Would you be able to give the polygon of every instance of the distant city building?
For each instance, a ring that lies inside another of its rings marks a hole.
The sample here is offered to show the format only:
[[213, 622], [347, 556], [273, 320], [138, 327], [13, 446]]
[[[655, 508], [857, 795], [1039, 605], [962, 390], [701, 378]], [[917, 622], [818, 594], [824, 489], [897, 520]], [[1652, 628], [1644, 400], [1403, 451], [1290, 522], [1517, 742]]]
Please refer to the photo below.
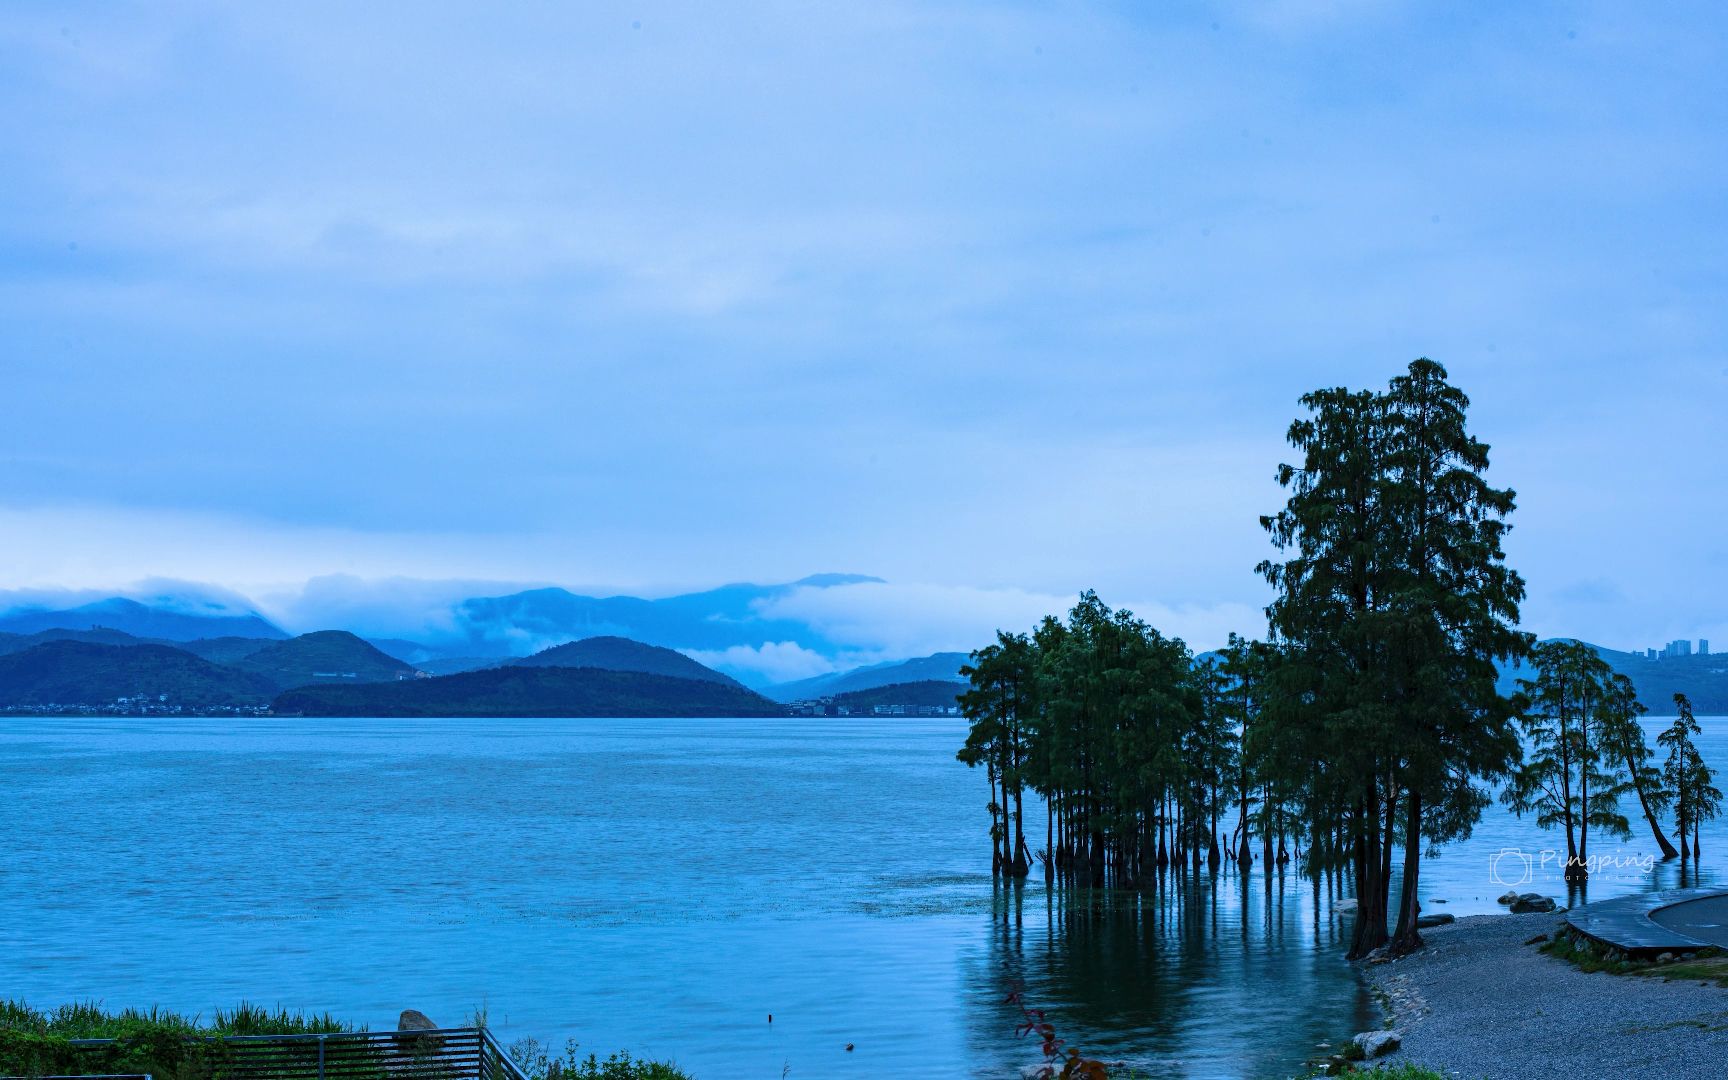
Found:
[[1663, 658], [1679, 658], [1691, 656], [1692, 646], [1690, 639], [1677, 639], [1667, 644], [1662, 653]]
[[1698, 655], [1710, 655], [1709, 643], [1708, 639], [1700, 639], [1698, 646]]
[[1646, 656], [1648, 660], [1656, 660], [1658, 656], [1657, 650], [1653, 648], [1646, 648]]

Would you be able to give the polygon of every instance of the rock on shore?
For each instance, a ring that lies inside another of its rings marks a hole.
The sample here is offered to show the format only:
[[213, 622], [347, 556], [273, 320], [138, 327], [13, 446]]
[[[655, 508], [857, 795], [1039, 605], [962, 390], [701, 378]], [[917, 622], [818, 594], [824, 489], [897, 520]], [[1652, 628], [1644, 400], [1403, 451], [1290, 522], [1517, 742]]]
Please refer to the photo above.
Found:
[[1403, 1044], [1388, 1060], [1420, 1063], [1466, 1080], [1540, 1080], [1551, 1077], [1635, 1076], [1645, 1080], [1694, 1080], [1719, 1073], [1728, 1055], [1728, 990], [1710, 984], [1667, 982], [1655, 978], [1583, 973], [1564, 961], [1541, 953], [1531, 939], [1557, 930], [1561, 921], [1551, 914], [1470, 916], [1423, 933], [1429, 947], [1401, 960], [1362, 968], [1365, 979], [1386, 1001]]

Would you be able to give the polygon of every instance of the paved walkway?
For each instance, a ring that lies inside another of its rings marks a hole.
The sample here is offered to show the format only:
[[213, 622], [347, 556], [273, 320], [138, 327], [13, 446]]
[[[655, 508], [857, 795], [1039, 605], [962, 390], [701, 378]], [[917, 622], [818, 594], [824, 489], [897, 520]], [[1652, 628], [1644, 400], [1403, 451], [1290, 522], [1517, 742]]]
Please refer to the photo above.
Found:
[[1711, 888], [1703, 889], [1665, 889], [1655, 892], [1632, 893], [1567, 911], [1565, 924], [1588, 938], [1626, 951], [1631, 956], [1649, 957], [1666, 952], [1693, 952], [1711, 945], [1728, 945], [1728, 889]]

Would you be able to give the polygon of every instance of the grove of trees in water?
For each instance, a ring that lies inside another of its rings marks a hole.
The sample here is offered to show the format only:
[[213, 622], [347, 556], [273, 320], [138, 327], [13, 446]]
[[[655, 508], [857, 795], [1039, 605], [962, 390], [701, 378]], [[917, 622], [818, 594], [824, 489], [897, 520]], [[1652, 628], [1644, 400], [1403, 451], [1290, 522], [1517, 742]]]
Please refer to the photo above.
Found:
[[[1683, 718], [1659, 739], [1670, 755], [1658, 769], [1637, 720], [1643, 712], [1628, 683], [1581, 643], [1536, 641], [1517, 627], [1525, 581], [1506, 565], [1502, 547], [1515, 495], [1487, 483], [1488, 447], [1467, 431], [1468, 400], [1436, 362], [1419, 358], [1381, 392], [1328, 389], [1307, 394], [1287, 436], [1301, 463], [1277, 468], [1286, 504], [1260, 521], [1277, 552], [1257, 568], [1273, 590], [1265, 641], [1232, 636], [1223, 651], [1196, 658], [1185, 644], [1086, 592], [1063, 621], [1049, 616], [1028, 633], [999, 632], [995, 643], [973, 653], [961, 705], [972, 723], [959, 760], [983, 768], [991, 788], [993, 870], [1010, 878], [1026, 877], [1037, 861], [1048, 881], [1139, 888], [1180, 867], [1289, 866], [1309, 875], [1343, 871], [1356, 882], [1357, 904], [1350, 955], [1419, 948], [1417, 896], [1424, 848], [1468, 836], [1499, 782], [1509, 808], [1567, 833], [1567, 880], [1584, 880], [1591, 830], [1629, 835], [1619, 799], [1631, 791], [1665, 855], [1673, 851], [1657, 816], [1673, 808], [1684, 854], [1696, 854], [1697, 823], [1717, 814], [1723, 799], [1697, 752], [1690, 706], [1677, 696]], [[1532, 668], [1512, 696], [1498, 691], [1499, 666], [1511, 661]], [[1046, 804], [1043, 823], [1025, 821], [1024, 792], [1030, 787]], [[1402, 863], [1401, 889], [1391, 896], [1394, 862]]]

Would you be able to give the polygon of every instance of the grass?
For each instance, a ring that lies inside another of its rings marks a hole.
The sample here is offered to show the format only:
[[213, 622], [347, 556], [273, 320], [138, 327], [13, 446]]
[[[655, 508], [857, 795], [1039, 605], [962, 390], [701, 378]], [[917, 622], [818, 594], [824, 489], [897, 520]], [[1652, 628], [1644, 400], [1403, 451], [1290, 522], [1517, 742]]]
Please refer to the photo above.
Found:
[[354, 1030], [326, 1014], [311, 1016], [279, 1010], [275, 1012], [242, 1002], [233, 1011], [216, 1010], [207, 1024], [199, 1016], [187, 1017], [155, 1008], [147, 1010], [129, 1009], [114, 1013], [105, 1012], [97, 1003], [66, 1004], [47, 1013], [16, 1000], [0, 1000], [0, 1029], [71, 1039], [94, 1038], [124, 1038], [150, 1032], [165, 1031], [190, 1037], [238, 1035], [335, 1033]]
[[[332, 1033], [351, 1030], [331, 1017], [269, 1010], [243, 1003], [231, 1011], [217, 1010], [208, 1022], [157, 1009], [108, 1012], [95, 1003], [70, 1004], [45, 1012], [14, 1000], [0, 1001], [0, 1075], [21, 1076], [92, 1073], [145, 1073], [167, 1080], [192, 1080], [207, 1077], [224, 1052], [220, 1046], [202, 1041], [209, 1036]], [[114, 1044], [105, 1047], [77, 1049], [70, 1044], [72, 1039], [115, 1039]]]
[[[95, 1003], [65, 1005], [51, 1011], [35, 1009], [22, 1002], [0, 999], [0, 1076], [21, 1076], [147, 1073], [161, 1080], [207, 1080], [222, 1069], [222, 1046], [202, 1041], [215, 1036], [320, 1034], [356, 1030], [329, 1016], [273, 1011], [244, 1003], [230, 1011], [216, 1010], [207, 1021], [157, 1009], [108, 1012]], [[670, 1063], [634, 1059], [627, 1051], [601, 1059], [592, 1054], [579, 1058], [573, 1040], [556, 1064], [558, 1080], [692, 1080]], [[510, 1047], [511, 1056], [535, 1080], [549, 1080], [554, 1063], [531, 1038]], [[114, 1039], [114, 1046], [75, 1050], [72, 1039]], [[474, 1025], [484, 1026], [485, 1006], [475, 1012]]]
[[1664, 963], [1631, 957], [1623, 952], [1570, 933], [1561, 933], [1541, 946], [1540, 951], [1569, 963], [1585, 973], [1605, 972], [1616, 975], [1659, 978], [1665, 981], [1701, 981], [1728, 988], [1728, 957], [1721, 949], [1707, 948], [1689, 956]]

